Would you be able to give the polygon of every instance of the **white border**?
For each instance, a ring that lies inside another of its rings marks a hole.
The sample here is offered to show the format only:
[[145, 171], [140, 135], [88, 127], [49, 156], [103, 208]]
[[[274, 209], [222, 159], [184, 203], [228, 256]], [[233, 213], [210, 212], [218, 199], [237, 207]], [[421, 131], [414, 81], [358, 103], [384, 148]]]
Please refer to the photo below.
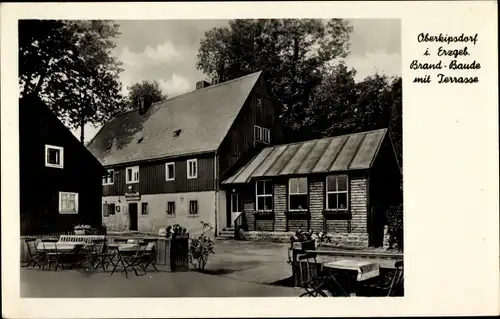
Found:
[[[497, 3], [493, 1], [359, 2], [310, 2], [301, 2], [187, 3], [3, 3], [1, 7], [1, 89], [2, 211], [11, 213], [2, 214], [2, 314], [8, 318], [143, 317], [218, 317], [293, 316], [298, 317], [333, 316], [457, 315], [498, 315], [499, 305], [498, 122], [498, 64]], [[402, 35], [404, 126], [405, 276], [405, 298], [330, 299], [242, 298], [222, 299], [218, 298], [122, 299], [19, 299], [19, 218], [15, 212], [19, 211], [18, 145], [17, 72], [17, 18], [82, 19], [95, 18], [118, 19], [169, 19], [296, 18], [304, 17], [313, 18], [400, 18], [402, 22]], [[474, 49], [474, 57], [485, 66], [475, 73], [481, 78], [481, 84], [465, 86], [415, 85], [410, 82], [414, 73], [408, 70], [409, 62], [422, 54], [422, 46], [414, 39], [419, 32], [480, 33], [480, 42]], [[474, 181], [473, 188], [462, 186], [468, 181]]]

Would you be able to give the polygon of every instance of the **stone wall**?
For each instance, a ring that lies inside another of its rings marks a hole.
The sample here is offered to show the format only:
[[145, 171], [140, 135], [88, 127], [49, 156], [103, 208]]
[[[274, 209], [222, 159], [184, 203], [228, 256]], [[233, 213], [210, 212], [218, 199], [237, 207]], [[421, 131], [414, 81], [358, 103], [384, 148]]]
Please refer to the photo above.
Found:
[[[201, 220], [215, 226], [215, 191], [208, 191], [206, 192], [180, 193], [159, 194], [151, 195], [142, 195], [140, 199], [134, 202], [138, 203], [138, 231], [157, 234], [160, 228], [166, 227], [170, 225], [179, 224], [189, 230], [190, 234], [195, 235], [202, 233]], [[102, 203], [115, 203], [115, 205], [120, 207], [120, 212], [115, 211], [115, 215], [103, 216], [103, 221], [109, 231], [116, 231], [121, 232], [129, 230], [130, 218], [127, 211], [129, 201], [126, 201], [125, 196], [107, 196], [102, 198]], [[198, 215], [189, 215], [189, 200], [198, 200]], [[172, 216], [167, 214], [167, 202], [175, 201], [175, 215]], [[141, 211], [143, 202], [148, 202], [148, 213], [144, 215]]]
[[253, 215], [255, 207], [254, 201], [246, 201], [244, 208], [248, 225], [248, 230], [245, 237], [254, 240], [266, 240], [279, 241], [280, 238], [287, 243], [292, 233], [300, 228], [305, 230], [309, 228], [316, 232], [325, 231], [333, 238], [333, 244], [340, 246], [363, 247], [368, 246], [367, 222], [368, 202], [368, 181], [366, 176], [362, 175], [349, 176], [349, 206], [352, 218], [348, 220], [335, 220], [330, 217], [325, 219], [323, 214], [325, 202], [325, 188], [326, 176], [308, 177], [309, 199], [309, 214], [302, 217], [287, 218], [287, 179], [274, 179], [273, 184], [273, 199], [274, 221]]

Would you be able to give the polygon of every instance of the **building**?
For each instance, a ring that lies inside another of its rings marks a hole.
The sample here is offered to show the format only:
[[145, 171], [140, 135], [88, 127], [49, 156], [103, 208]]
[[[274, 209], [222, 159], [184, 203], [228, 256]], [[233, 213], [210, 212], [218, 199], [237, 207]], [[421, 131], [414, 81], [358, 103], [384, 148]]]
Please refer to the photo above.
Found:
[[78, 224], [87, 224], [97, 228], [103, 224], [100, 211], [101, 203], [101, 177], [106, 171], [97, 160], [39, 99], [30, 97], [21, 99], [19, 105], [19, 145], [20, 167], [20, 201], [21, 235], [54, 233], [72, 231], [74, 226]]
[[401, 175], [389, 135], [386, 129], [378, 130], [264, 148], [239, 170], [222, 182], [222, 187], [236, 205], [230, 208], [239, 213], [238, 224], [248, 231], [248, 236], [255, 237], [271, 232], [286, 232], [311, 229], [332, 234], [335, 243], [348, 246], [381, 246], [383, 241], [386, 208], [391, 205], [401, 203], [402, 199], [400, 188]]
[[237, 79], [211, 86], [205, 81], [197, 83], [195, 91], [184, 94], [156, 103], [149, 103], [145, 98], [140, 108], [119, 115], [104, 126], [100, 130], [87, 146], [90, 150], [108, 170], [108, 175], [103, 178], [103, 219], [109, 230], [122, 231], [158, 232], [160, 228], [175, 224], [179, 224], [189, 229], [192, 234], [201, 231], [201, 221], [210, 223], [218, 230], [231, 227], [233, 222], [226, 191], [220, 188], [220, 181], [265, 146], [281, 142], [281, 131], [276, 121], [274, 103], [266, 89], [260, 71]]

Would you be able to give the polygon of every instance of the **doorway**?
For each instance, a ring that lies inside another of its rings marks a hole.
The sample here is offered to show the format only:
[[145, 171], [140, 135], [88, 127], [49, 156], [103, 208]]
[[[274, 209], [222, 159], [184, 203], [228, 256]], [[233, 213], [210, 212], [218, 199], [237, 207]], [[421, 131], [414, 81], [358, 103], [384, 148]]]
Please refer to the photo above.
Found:
[[136, 203], [129, 203], [128, 207], [130, 223], [129, 221], [129, 230], [132, 231], [137, 231], [138, 229], [138, 204]]
[[231, 194], [230, 212], [227, 216], [227, 226], [229, 227], [233, 227], [234, 225], [234, 221], [242, 211], [242, 202], [240, 193], [235, 193]]

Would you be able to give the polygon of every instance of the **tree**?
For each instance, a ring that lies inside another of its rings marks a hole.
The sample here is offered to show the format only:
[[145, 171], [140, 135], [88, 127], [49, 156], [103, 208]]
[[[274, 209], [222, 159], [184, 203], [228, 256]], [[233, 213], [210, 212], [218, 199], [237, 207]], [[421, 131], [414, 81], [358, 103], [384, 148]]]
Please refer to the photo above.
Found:
[[20, 20], [19, 25], [19, 69], [20, 73], [19, 80], [21, 96], [31, 95], [37, 95], [48, 105], [55, 114], [71, 128], [81, 127], [80, 141], [84, 142], [84, 127], [86, 123], [101, 124], [105, 122], [118, 112], [122, 111], [125, 107], [121, 93], [121, 85], [118, 77], [121, 70], [120, 63], [110, 52], [115, 46], [115, 40], [119, 33], [117, 24], [103, 20], [60, 21], [50, 20]]
[[128, 91], [128, 100], [127, 102], [128, 108], [132, 108], [138, 104], [141, 97], [145, 95], [148, 95], [153, 103], [161, 101], [167, 99], [167, 94], [162, 93], [162, 90], [157, 81], [144, 81], [137, 83], [127, 87]]
[[212, 82], [221, 82], [254, 72], [262, 70], [272, 96], [282, 105], [281, 115], [286, 128], [291, 132], [295, 132], [300, 128], [297, 124], [298, 120], [303, 118], [314, 88], [321, 83], [323, 72], [329, 61], [336, 58], [345, 57], [349, 51], [349, 38], [352, 28], [344, 21], [339, 19], [325, 20], [301, 19], [286, 19], [282, 20], [270, 19], [262, 20], [231, 20], [227, 28], [215, 28], [207, 32], [201, 43], [198, 55], [197, 68], [203, 72]]

